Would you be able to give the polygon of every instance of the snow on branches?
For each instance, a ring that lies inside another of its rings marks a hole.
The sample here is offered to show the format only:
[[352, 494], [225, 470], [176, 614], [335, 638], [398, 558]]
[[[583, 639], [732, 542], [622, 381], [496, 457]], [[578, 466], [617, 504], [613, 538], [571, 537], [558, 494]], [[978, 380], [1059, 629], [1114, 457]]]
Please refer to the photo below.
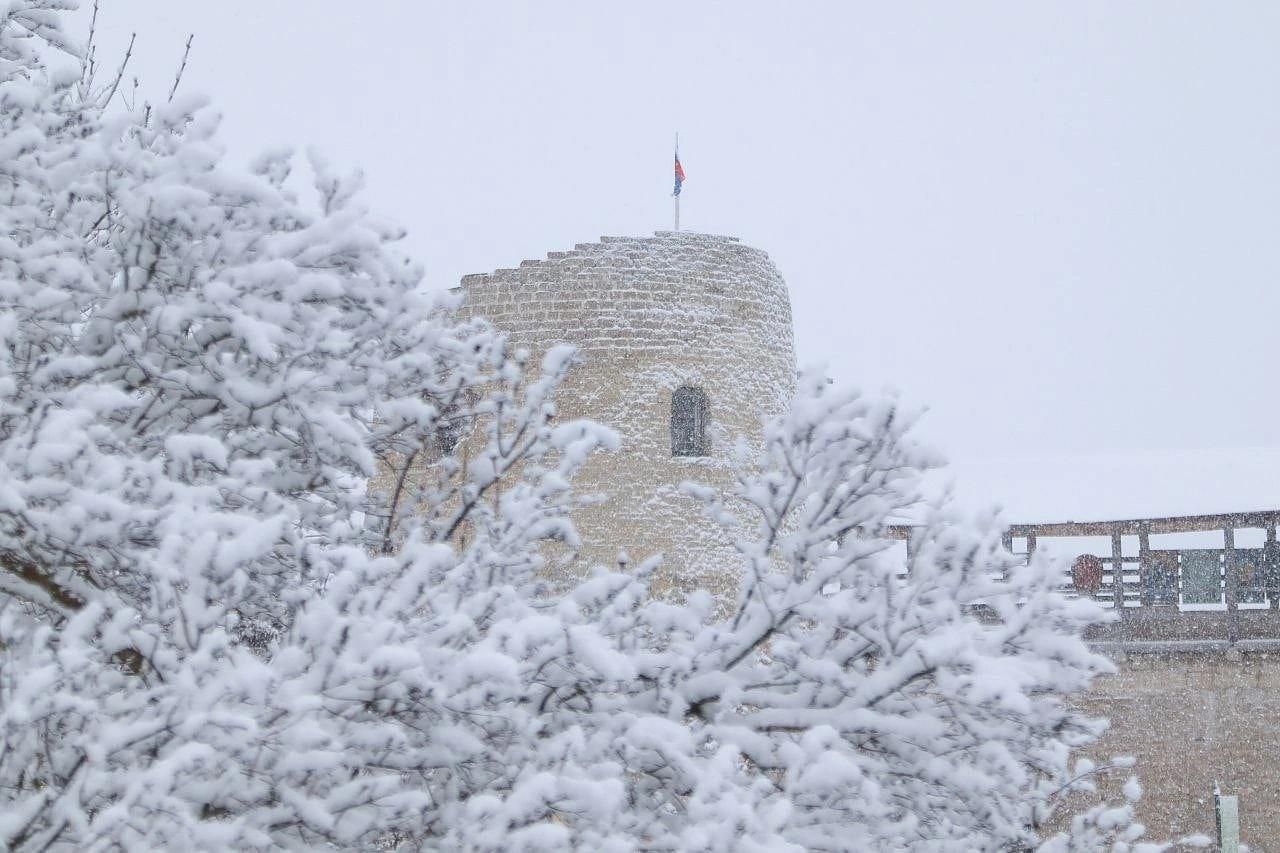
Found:
[[[313, 154], [316, 204], [297, 201], [288, 152], [264, 155], [247, 174], [225, 165], [212, 112], [190, 97], [141, 113], [106, 114], [68, 81], [45, 76], [13, 29], [54, 42], [50, 2], [9, 3], [0, 18], [0, 60], [19, 69], [0, 76], [0, 638], [0, 847], [16, 851], [88, 849], [845, 850], [1034, 849], [1051, 799], [1068, 781], [1067, 754], [1099, 731], [1063, 700], [1108, 666], [1078, 636], [1101, 612], [1060, 595], [1046, 566], [1015, 566], [988, 531], [976, 533], [935, 507], [912, 537], [906, 565], [891, 560], [890, 523], [922, 508], [918, 474], [933, 461], [912, 443], [900, 413], [806, 377], [789, 413], [768, 425], [763, 449], [742, 448], [734, 493], [688, 490], [735, 541], [743, 584], [736, 606], [693, 591], [683, 604], [653, 599], [646, 583], [652, 560], [627, 573], [601, 568], [564, 591], [543, 582], [548, 541], [574, 546], [572, 478], [590, 454], [618, 443], [603, 426], [555, 419], [554, 394], [576, 358], [569, 347], [548, 352], [536, 371], [485, 322], [456, 320], [451, 298], [424, 295], [417, 268], [394, 248], [398, 234], [360, 207], [358, 177], [341, 177]], [[1132, 814], [1111, 810], [1080, 818], [1077, 832], [1126, 833]]]

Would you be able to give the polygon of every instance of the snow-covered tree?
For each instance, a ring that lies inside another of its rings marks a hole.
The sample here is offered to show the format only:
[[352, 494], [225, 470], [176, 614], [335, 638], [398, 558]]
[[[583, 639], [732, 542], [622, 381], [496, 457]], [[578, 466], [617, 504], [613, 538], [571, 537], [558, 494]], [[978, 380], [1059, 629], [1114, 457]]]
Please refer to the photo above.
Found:
[[[92, 846], [250, 848], [332, 841], [359, 845], [393, 827], [421, 827], [430, 801], [396, 763], [418, 755], [386, 740], [396, 724], [377, 715], [379, 683], [396, 681], [374, 640], [397, 612], [404, 630], [413, 624], [412, 599], [396, 599], [347, 645], [314, 615], [338, 608], [346, 572], [386, 574], [399, 562], [370, 560], [386, 505], [369, 501], [367, 483], [381, 459], [401, 457], [432, 441], [449, 420], [486, 415], [490, 466], [434, 497], [445, 514], [421, 541], [447, 540], [465, 520], [474, 552], [518, 563], [536, 552], [529, 543], [552, 534], [568, 494], [561, 485], [603, 431], [575, 424], [548, 427], [549, 395], [569, 362], [566, 353], [552, 355], [544, 379], [530, 384], [487, 326], [451, 320], [448, 303], [423, 296], [417, 268], [392, 249], [396, 234], [353, 202], [358, 180], [339, 178], [313, 157], [317, 204], [308, 208], [290, 194], [286, 155], [263, 156], [250, 175], [226, 168], [215, 139], [216, 116], [191, 100], [108, 117], [70, 74], [42, 72], [35, 50], [0, 52], [32, 63], [0, 84], [0, 145], [4, 171], [0, 264], [0, 638], [0, 843], [13, 850]], [[529, 488], [509, 484], [503, 500], [538, 504], [502, 520], [476, 498], [516, 467], [528, 468]], [[330, 639], [327, 652], [359, 656], [356, 669], [324, 670], [313, 658]], [[25, 40], [35, 5], [9, 4], [0, 37], [22, 23]], [[521, 463], [550, 451], [560, 458], [540, 473]], [[342, 707], [325, 707], [326, 690]]]
[[[574, 544], [572, 476], [592, 452], [617, 446], [607, 428], [555, 419], [554, 393], [576, 358], [562, 347], [534, 366], [483, 321], [458, 321], [451, 298], [424, 295], [417, 268], [394, 248], [398, 233], [360, 207], [357, 179], [339, 177], [313, 155], [314, 204], [293, 195], [288, 154], [265, 155], [245, 174], [225, 164], [212, 111], [182, 97], [156, 110], [108, 112], [73, 75], [43, 70], [32, 34], [59, 48], [58, 0], [29, 0], [0, 7], [0, 14], [0, 337], [0, 847], [17, 851], [88, 849], [844, 850], [1071, 849], [1117, 837], [1115, 813], [1083, 817], [1057, 841], [1040, 838], [1043, 813], [1070, 778], [1067, 756], [1100, 730], [1063, 699], [1108, 666], [1078, 638], [1101, 611], [1058, 594], [1048, 566], [1016, 566], [989, 529], [975, 531], [919, 495], [920, 472], [932, 464], [897, 411], [806, 377], [789, 412], [768, 425], [763, 447], [741, 447], [734, 493], [688, 489], [736, 543], [744, 587], [729, 616], [703, 592], [674, 603], [649, 596], [651, 560], [628, 572], [602, 567], [566, 591], [542, 583], [546, 542]], [[904, 563], [894, 559], [890, 525], [909, 512], [922, 519]]]

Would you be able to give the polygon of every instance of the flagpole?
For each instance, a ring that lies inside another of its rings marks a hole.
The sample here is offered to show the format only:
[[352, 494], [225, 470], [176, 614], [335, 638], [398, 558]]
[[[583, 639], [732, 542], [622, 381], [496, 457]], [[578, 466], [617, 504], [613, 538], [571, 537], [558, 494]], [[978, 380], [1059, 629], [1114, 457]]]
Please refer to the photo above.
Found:
[[[674, 231], [679, 233], [680, 227], [680, 194], [677, 192], [673, 194], [674, 206]], [[676, 132], [674, 148], [675, 156], [675, 161], [678, 162], [678, 132]]]

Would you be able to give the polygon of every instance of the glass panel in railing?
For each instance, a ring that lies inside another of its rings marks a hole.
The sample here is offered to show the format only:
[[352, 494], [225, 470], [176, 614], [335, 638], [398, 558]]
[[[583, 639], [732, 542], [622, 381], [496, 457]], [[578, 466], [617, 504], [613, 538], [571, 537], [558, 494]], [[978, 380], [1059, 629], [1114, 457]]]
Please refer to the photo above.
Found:
[[1173, 606], [1178, 604], [1178, 574], [1179, 568], [1178, 551], [1148, 551], [1141, 567], [1142, 598], [1144, 606]]
[[1195, 605], [1218, 604], [1222, 603], [1222, 581], [1221, 560], [1222, 552], [1216, 549], [1195, 549], [1180, 551], [1182, 599], [1183, 605]]
[[1241, 604], [1260, 605], [1267, 602], [1264, 553], [1262, 548], [1236, 549], [1234, 554], [1238, 583], [1237, 599]]

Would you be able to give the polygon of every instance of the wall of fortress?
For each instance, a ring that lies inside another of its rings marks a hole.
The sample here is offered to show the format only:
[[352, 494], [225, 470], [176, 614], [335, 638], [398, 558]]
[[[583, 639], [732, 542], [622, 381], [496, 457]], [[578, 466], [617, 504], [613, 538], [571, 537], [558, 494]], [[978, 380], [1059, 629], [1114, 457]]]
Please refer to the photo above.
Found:
[[1219, 782], [1223, 794], [1240, 796], [1241, 839], [1255, 853], [1280, 853], [1280, 742], [1275, 734], [1280, 716], [1280, 652], [1130, 653], [1116, 656], [1117, 674], [1101, 677], [1081, 703], [1091, 714], [1110, 718], [1111, 729], [1089, 754], [1100, 760], [1120, 753], [1134, 756], [1145, 793], [1138, 810], [1151, 839], [1172, 839], [1194, 833], [1214, 834], [1213, 784]]

